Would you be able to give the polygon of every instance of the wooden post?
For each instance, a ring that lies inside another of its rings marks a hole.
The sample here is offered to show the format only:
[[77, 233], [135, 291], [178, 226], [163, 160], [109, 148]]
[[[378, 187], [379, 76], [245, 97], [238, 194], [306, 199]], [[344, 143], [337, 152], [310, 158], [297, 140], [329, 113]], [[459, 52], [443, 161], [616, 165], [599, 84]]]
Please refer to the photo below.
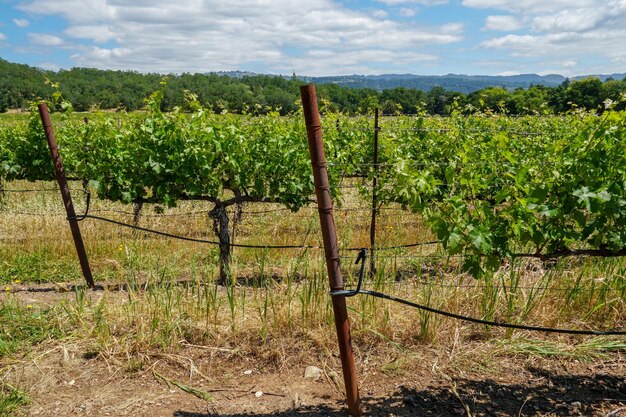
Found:
[[373, 153], [373, 163], [374, 173], [372, 187], [372, 206], [370, 230], [370, 275], [374, 276], [376, 272], [375, 263], [375, 249], [376, 227], [376, 220], [378, 208], [377, 191], [378, 161], [378, 142], [380, 126], [379, 125], [379, 110], [377, 107], [375, 110], [374, 130]]
[[94, 288], [95, 285], [89, 264], [72, 200], [70, 190], [65, 175], [61, 159], [58, 150], [58, 146], [56, 142], [52, 125], [47, 106], [45, 103], [40, 103], [38, 107], [43, 126], [47, 139], [49, 148], [55, 171], [55, 177], [60, 189], [67, 215], [80, 264], [82, 271], [89, 288]]
[[[326, 261], [331, 291], [344, 290], [343, 280], [340, 269], [340, 261], [333, 215], [333, 208], [326, 164], [320, 119], [316, 97], [316, 90], [314, 85], [307, 85], [300, 88], [307, 131], [308, 143], [312, 166]], [[362, 416], [358, 386], [358, 380], [351, 342], [350, 329], [345, 295], [332, 296], [334, 314], [349, 412], [354, 417]]]

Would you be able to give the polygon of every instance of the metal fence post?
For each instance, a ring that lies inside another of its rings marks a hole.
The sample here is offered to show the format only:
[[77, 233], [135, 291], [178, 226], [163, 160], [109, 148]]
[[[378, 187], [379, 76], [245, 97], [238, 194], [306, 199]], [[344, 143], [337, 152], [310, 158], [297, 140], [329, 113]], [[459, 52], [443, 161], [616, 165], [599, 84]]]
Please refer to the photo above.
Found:
[[370, 230], [370, 275], [373, 276], [376, 274], [375, 261], [375, 249], [376, 227], [377, 214], [378, 210], [377, 187], [377, 181], [379, 164], [378, 145], [379, 133], [380, 129], [379, 122], [379, 110], [377, 107], [375, 110], [374, 132], [373, 153], [373, 166], [374, 170], [372, 188], [372, 206]]
[[[344, 290], [343, 280], [340, 269], [340, 260], [333, 214], [333, 209], [322, 135], [321, 125], [316, 97], [316, 90], [314, 85], [305, 85], [300, 88], [307, 131], [308, 143], [312, 166], [326, 261], [331, 291]], [[358, 387], [358, 380], [351, 342], [350, 327], [348, 316], [345, 296], [341, 295], [332, 297], [334, 315], [337, 333], [349, 412], [351, 416], [358, 417], [362, 415]]]
[[54, 166], [56, 180], [59, 186], [76, 249], [83, 274], [89, 287], [94, 288], [94, 282], [83, 241], [73, 204], [69, 187], [65, 175], [61, 159], [59, 153], [47, 105], [41, 102], [38, 107], [44, 130], [46, 135], [51, 156]]

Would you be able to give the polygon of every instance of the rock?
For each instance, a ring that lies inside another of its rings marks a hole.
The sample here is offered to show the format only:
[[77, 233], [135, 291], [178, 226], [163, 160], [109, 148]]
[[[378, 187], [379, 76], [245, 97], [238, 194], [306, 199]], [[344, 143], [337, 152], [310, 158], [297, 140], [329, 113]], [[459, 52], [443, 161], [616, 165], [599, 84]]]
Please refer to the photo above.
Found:
[[317, 379], [322, 376], [322, 371], [320, 368], [313, 366], [307, 366], [304, 373], [304, 378], [307, 379]]
[[259, 397], [263, 396], [263, 392], [261, 391], [257, 391], [256, 393], [255, 391], [255, 397], [257, 398], [261, 398]]

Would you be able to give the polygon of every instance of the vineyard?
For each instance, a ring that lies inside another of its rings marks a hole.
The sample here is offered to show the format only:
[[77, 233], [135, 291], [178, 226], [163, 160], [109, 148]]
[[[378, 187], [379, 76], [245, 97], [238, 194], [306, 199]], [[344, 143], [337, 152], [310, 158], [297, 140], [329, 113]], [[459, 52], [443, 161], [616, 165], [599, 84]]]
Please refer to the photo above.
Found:
[[[75, 369], [93, 361], [119, 370], [132, 380], [149, 377], [153, 395], [164, 385], [195, 399], [196, 403], [174, 404], [170, 415], [196, 415], [206, 402], [222, 404], [242, 393], [251, 412], [314, 415], [341, 415], [342, 384], [332, 325], [333, 320], [303, 114], [281, 116], [264, 108], [263, 115], [214, 114], [188, 95], [188, 111], [161, 112], [161, 92], [149, 97], [145, 112], [74, 114], [68, 106], [52, 120], [96, 282], [95, 292], [85, 288], [61, 203], [46, 139], [36, 107], [29, 117], [0, 117], [0, 280], [4, 286], [1, 305], [0, 355], [3, 399], [42, 415], [79, 413], [80, 403], [55, 411], [39, 407], [47, 386], [32, 375], [53, 365], [60, 351], [72, 368], [59, 373], [76, 382]], [[395, 115], [348, 117], [323, 110], [322, 126], [342, 271], [349, 289], [357, 287], [361, 265], [354, 263], [361, 248], [368, 248], [363, 289], [431, 308], [419, 310], [363, 295], [349, 299], [348, 306], [364, 402], [374, 415], [413, 415], [420, 412], [441, 415], [607, 415], [626, 403], [622, 339], [606, 334], [624, 332], [626, 280], [626, 112], [574, 113], [564, 116], [511, 117], [488, 114], [443, 117]], [[262, 388], [244, 389], [234, 383], [262, 386], [265, 372], [283, 372], [272, 389], [278, 390], [292, 366], [318, 364], [331, 394], [317, 384], [275, 392], [278, 404], [263, 404]], [[497, 323], [543, 327], [571, 333], [558, 336], [497, 327]], [[218, 415], [242, 415], [238, 406], [216, 405]], [[434, 309], [492, 324], [477, 324], [441, 316]], [[108, 408], [114, 414], [143, 412], [129, 405], [125, 410]], [[315, 402], [317, 390], [338, 402]], [[547, 385], [568, 380], [564, 393]], [[510, 367], [509, 381], [491, 384]], [[514, 397], [508, 401], [489, 390], [505, 392]], [[113, 405], [91, 392], [107, 408]], [[587, 386], [608, 386], [595, 391]], [[71, 385], [63, 393], [70, 399]]]

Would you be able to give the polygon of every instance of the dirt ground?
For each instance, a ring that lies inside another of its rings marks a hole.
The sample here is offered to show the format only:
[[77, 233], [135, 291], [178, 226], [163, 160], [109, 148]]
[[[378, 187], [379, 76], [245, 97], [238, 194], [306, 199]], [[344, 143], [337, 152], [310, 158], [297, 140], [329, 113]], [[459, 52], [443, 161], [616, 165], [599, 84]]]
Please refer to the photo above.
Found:
[[[47, 352], [43, 358], [25, 364], [15, 371], [14, 378], [23, 382], [30, 381], [30, 394], [33, 399], [29, 412], [33, 416], [165, 416], [193, 417], [278, 416], [346, 416], [343, 396], [334, 370], [326, 369], [318, 380], [303, 378], [304, 366], [265, 370], [256, 369], [252, 361], [216, 356], [212, 360], [200, 349], [188, 349], [175, 355], [181, 360], [177, 367], [172, 359], [156, 360], [146, 369], [130, 375], [116, 366], [94, 358], [87, 358], [70, 347]], [[615, 416], [626, 415], [626, 386], [623, 363], [586, 365], [582, 364], [541, 364], [537, 366], [512, 361], [497, 374], [448, 375], [449, 379], [428, 368], [434, 366], [432, 357], [408, 375], [390, 376], [375, 371], [376, 366], [361, 366], [359, 371], [362, 382], [360, 388], [366, 415], [383, 416]], [[205, 401], [183, 391], [173, 384], [167, 384], [157, 375], [184, 383], [214, 395], [213, 401]]]
[[[28, 355], [3, 364], [7, 370], [3, 378], [27, 391], [32, 400], [27, 412], [31, 416], [165, 416], [169, 417], [308, 416], [346, 416], [340, 363], [335, 352], [323, 364], [317, 352], [300, 352], [295, 361], [290, 353], [279, 353], [271, 360], [259, 354], [220, 347], [183, 345], [173, 353], [164, 352], [142, 355], [137, 363], [86, 351], [82, 346], [57, 341], [39, 347]], [[607, 417], [626, 416], [626, 357], [624, 352], [611, 353], [601, 359], [587, 361], [539, 356], [498, 356], [489, 361], [484, 360], [485, 342], [463, 332], [462, 352], [426, 345], [391, 357], [381, 350], [369, 351], [355, 345], [363, 408], [368, 416], [598, 416]], [[24, 302], [53, 303], [66, 296], [58, 288], [42, 287], [15, 289]], [[316, 366], [322, 371], [318, 378], [303, 378], [306, 366]], [[213, 396], [210, 400], [199, 398], [207, 394]]]

